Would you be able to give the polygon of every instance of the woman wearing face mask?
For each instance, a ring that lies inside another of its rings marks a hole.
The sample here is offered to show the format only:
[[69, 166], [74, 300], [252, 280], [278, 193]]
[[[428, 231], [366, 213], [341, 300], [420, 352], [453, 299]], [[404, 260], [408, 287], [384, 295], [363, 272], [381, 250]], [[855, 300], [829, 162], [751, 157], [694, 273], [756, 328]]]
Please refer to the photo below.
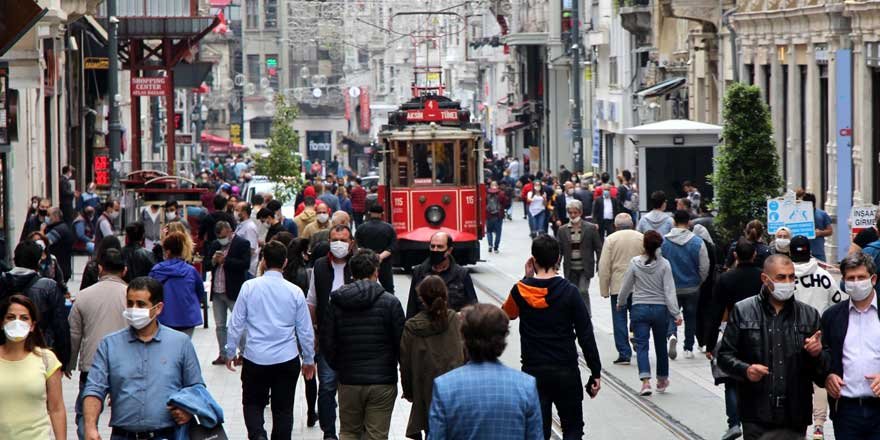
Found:
[[29, 234], [28, 239], [35, 242], [43, 249], [42, 257], [40, 261], [40, 268], [39, 273], [41, 277], [48, 278], [56, 281], [56, 284], [66, 292], [68, 291], [64, 278], [64, 274], [55, 256], [48, 253], [47, 248], [48, 240], [44, 234], [38, 231], [36, 231]]
[[776, 254], [781, 254], [790, 255], [790, 244], [792, 236], [789, 228], [783, 226], [778, 229], [774, 235], [774, 240], [770, 244], [771, 253]]
[[0, 411], [0, 439], [48, 439], [51, 431], [55, 439], [67, 439], [66, 412], [62, 395], [61, 364], [51, 350], [47, 348], [41, 333], [37, 327], [37, 310], [35, 305], [24, 295], [12, 295], [0, 307], [0, 314], [3, 318], [3, 336], [0, 345], [0, 395], [4, 396], [3, 411]]
[[526, 201], [528, 205], [528, 216], [530, 231], [530, 237], [534, 239], [540, 232], [545, 231], [545, 218], [547, 214], [547, 202], [543, 190], [542, 182], [539, 180], [534, 180], [532, 191], [529, 191], [526, 197]]
[[164, 305], [163, 312], [159, 317], [159, 322], [166, 326], [184, 333], [191, 337], [195, 327], [203, 323], [201, 305], [206, 299], [203, 281], [198, 271], [191, 265], [186, 262], [183, 256], [187, 243], [187, 235], [180, 232], [170, 232], [163, 242], [163, 247], [165, 260], [155, 266], [148, 275], [163, 284], [164, 290]]

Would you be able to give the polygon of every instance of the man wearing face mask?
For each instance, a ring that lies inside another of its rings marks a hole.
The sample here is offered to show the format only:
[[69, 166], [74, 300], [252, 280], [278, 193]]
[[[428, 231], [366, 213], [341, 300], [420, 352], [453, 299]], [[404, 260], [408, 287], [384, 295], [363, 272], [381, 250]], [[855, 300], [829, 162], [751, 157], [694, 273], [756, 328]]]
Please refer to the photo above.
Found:
[[[344, 285], [352, 282], [352, 277], [348, 262], [355, 246], [352, 236], [351, 229], [347, 226], [339, 225], [332, 228], [329, 235], [330, 243], [330, 254], [319, 258], [315, 261], [307, 298], [312, 320], [316, 327], [316, 337], [320, 338], [325, 320], [325, 314], [330, 313], [329, 306], [331, 292], [335, 291]], [[329, 365], [326, 360], [317, 349], [316, 361], [318, 366], [319, 389], [318, 394], [318, 407], [319, 423], [325, 439], [336, 439], [336, 403], [337, 381], [336, 373]]]
[[824, 382], [829, 399], [832, 419], [834, 423], [835, 439], [872, 439], [880, 436], [880, 427], [877, 423], [880, 413], [880, 366], [877, 353], [880, 340], [880, 320], [877, 297], [874, 287], [877, 282], [876, 268], [872, 258], [860, 251], [850, 254], [840, 262], [840, 270], [849, 299], [828, 308], [822, 316], [823, 338], [823, 352], [830, 366], [830, 370]]
[[458, 311], [467, 306], [477, 303], [477, 298], [473, 282], [467, 269], [457, 264], [452, 255], [454, 243], [452, 237], [443, 231], [434, 233], [429, 243], [430, 249], [429, 258], [419, 266], [413, 268], [412, 280], [408, 298], [406, 319], [410, 319], [421, 311], [423, 306], [418, 296], [416, 287], [429, 275], [436, 275], [442, 278], [447, 287], [449, 308]]
[[306, 226], [302, 231], [301, 236], [303, 238], [309, 239], [316, 233], [323, 230], [327, 230], [331, 228], [330, 219], [330, 209], [326, 204], [322, 204], [315, 207], [316, 214], [315, 221]]
[[193, 416], [179, 407], [168, 405], [169, 398], [182, 389], [198, 385], [204, 385], [197, 355], [191, 341], [186, 335], [158, 323], [157, 318], [162, 313], [164, 296], [162, 284], [150, 277], [141, 277], [133, 280], [128, 286], [126, 294], [126, 310], [122, 313], [128, 327], [107, 336], [100, 342], [92, 363], [83, 395], [86, 440], [100, 440], [97, 421], [106, 397], [110, 397], [112, 404], [110, 424], [112, 428], [112, 439], [174, 439], [175, 426], [191, 422]]
[[101, 214], [96, 222], [95, 233], [95, 242], [100, 242], [104, 237], [114, 235], [114, 223], [118, 217], [120, 206], [118, 201], [113, 200], [109, 200], [104, 203], [103, 213]]
[[235, 231], [235, 235], [242, 237], [249, 242], [251, 251], [250, 264], [248, 270], [251, 276], [256, 276], [257, 272], [257, 267], [259, 259], [259, 252], [258, 229], [256, 223], [251, 217], [252, 208], [250, 204], [246, 202], [240, 202], [235, 208], [235, 214], [238, 224]]
[[[251, 252], [250, 243], [245, 239], [234, 234], [230, 224], [222, 220], [215, 223], [215, 233], [216, 239], [205, 246], [207, 258], [203, 262], [206, 271], [211, 271], [212, 277], [210, 292], [215, 324], [215, 330], [218, 343], [218, 358], [213, 361], [212, 365], [225, 365], [226, 361], [225, 349], [227, 341], [227, 317], [232, 311], [242, 286], [246, 279], [246, 274], [249, 269]], [[242, 343], [242, 352], [244, 347]]]
[[51, 207], [51, 200], [44, 198], [39, 200], [38, 204], [35, 208], [33, 214], [28, 217], [24, 225], [19, 241], [25, 240], [30, 233], [35, 231], [39, 231], [46, 222], [48, 218], [48, 212]]
[[796, 277], [794, 264], [787, 256], [776, 254], [766, 258], [762, 275], [763, 287], [757, 295], [737, 303], [730, 314], [718, 354], [718, 364], [725, 373], [737, 379], [737, 410], [743, 423], [743, 432], [745, 440], [756, 440], [765, 433], [776, 430], [785, 430], [804, 436], [807, 428], [812, 422], [812, 406], [813, 382], [822, 383], [829, 372], [823, 358], [819, 314], [814, 308], [795, 299]]
[[573, 199], [568, 202], [566, 209], [570, 222], [560, 227], [557, 236], [561, 250], [564, 278], [573, 284], [579, 290], [580, 294], [586, 305], [587, 312], [591, 313], [589, 293], [590, 282], [595, 272], [596, 262], [600, 260], [603, 244], [596, 225], [582, 220], [583, 207], [580, 201]]
[[598, 226], [600, 235], [603, 239], [614, 231], [614, 219], [621, 211], [621, 207], [617, 197], [615, 197], [611, 190], [616, 188], [604, 183], [601, 196], [596, 198], [592, 206], [592, 220]]
[[100, 281], [81, 291], [73, 305], [68, 320], [70, 327], [72, 353], [67, 372], [69, 374], [75, 369], [78, 360], [80, 373], [79, 382], [79, 394], [75, 406], [78, 437], [83, 440], [85, 431], [82, 406], [82, 396], [88, 377], [88, 373], [99, 344], [104, 337], [127, 327], [123, 314], [126, 306], [126, 284], [123, 280], [126, 270], [122, 253], [115, 249], [108, 249], [99, 262]]
[[266, 231], [265, 237], [263, 241], [265, 243], [269, 243], [276, 234], [285, 230], [283, 226], [272, 211], [267, 208], [262, 208], [257, 214], [257, 219], [263, 226]]
[[189, 223], [183, 217], [178, 203], [175, 199], [171, 199], [165, 202], [164, 209], [164, 218], [163, 225], [166, 226], [170, 223], [175, 222], [180, 222], [188, 232], [190, 229]]

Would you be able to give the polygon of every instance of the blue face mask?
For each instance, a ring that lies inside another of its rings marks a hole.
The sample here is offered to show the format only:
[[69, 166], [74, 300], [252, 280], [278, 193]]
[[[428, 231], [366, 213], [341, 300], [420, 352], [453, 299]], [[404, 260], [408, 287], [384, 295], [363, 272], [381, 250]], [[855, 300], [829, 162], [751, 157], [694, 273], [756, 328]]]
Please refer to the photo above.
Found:
[[610, 197], [610, 191], [606, 190], [604, 190], [603, 193], [603, 197], [607, 199], [608, 198]]

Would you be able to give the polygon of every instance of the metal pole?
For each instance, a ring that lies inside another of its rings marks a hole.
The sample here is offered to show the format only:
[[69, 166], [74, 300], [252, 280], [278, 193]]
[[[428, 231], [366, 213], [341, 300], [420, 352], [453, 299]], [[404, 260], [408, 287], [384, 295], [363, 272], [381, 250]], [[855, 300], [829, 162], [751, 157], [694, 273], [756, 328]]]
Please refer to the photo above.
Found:
[[577, 171], [583, 171], [583, 167], [584, 163], [583, 159], [582, 116], [581, 77], [582, 73], [580, 64], [581, 60], [580, 52], [581, 48], [580, 21], [580, 0], [572, 0], [572, 25], [570, 34], [571, 36], [571, 85], [574, 104], [571, 115], [573, 168]]
[[109, 62], [108, 77], [109, 117], [108, 123], [109, 127], [109, 149], [111, 165], [110, 169], [111, 197], [117, 199], [121, 196], [119, 174], [121, 163], [120, 159], [122, 126], [120, 121], [119, 104], [121, 98], [119, 94], [118, 38], [117, 0], [107, 0], [107, 12], [110, 29], [108, 37]]

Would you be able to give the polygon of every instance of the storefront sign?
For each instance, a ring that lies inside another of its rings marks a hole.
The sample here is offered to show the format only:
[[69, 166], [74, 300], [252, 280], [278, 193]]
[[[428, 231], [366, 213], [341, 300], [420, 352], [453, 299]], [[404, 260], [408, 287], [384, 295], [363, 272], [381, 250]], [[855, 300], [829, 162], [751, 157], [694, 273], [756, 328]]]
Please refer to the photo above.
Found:
[[321, 160], [330, 161], [332, 148], [332, 133], [329, 131], [307, 131], [306, 136], [307, 158], [313, 162], [316, 162]]
[[10, 123], [9, 112], [9, 99], [8, 86], [9, 82], [8, 73], [8, 66], [4, 63], [0, 63], [0, 145], [7, 145], [10, 143], [9, 136], [9, 127]]
[[851, 221], [851, 233], [856, 234], [865, 229], [871, 228], [876, 225], [875, 216], [878, 207], [875, 205], [867, 205], [865, 206], [854, 206], [851, 211], [850, 217]]
[[360, 114], [360, 128], [361, 132], [367, 133], [370, 131], [371, 123], [370, 119], [371, 115], [369, 106], [370, 106], [369, 94], [366, 87], [361, 87], [361, 95], [359, 96]]
[[87, 70], [105, 70], [109, 69], [109, 59], [105, 57], [85, 57], [83, 67]]
[[133, 77], [131, 80], [131, 92], [132, 96], [139, 96], [162, 97], [167, 95], [170, 85], [167, 77]]
[[230, 124], [229, 129], [230, 135], [230, 139], [233, 144], [242, 144], [241, 135], [241, 124]]
[[94, 180], [97, 186], [108, 186], [110, 183], [110, 165], [109, 157], [105, 155], [96, 155], [93, 160]]

